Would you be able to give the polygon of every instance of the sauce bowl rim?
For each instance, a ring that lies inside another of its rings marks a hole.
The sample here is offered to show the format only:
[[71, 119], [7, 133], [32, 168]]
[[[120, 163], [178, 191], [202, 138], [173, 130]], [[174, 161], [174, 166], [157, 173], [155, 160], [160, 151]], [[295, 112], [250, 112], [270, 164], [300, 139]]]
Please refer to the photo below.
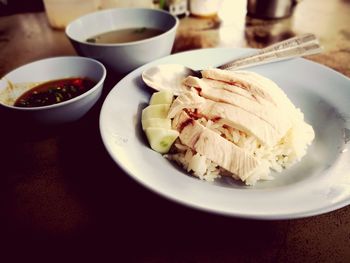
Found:
[[[92, 93], [102, 86], [106, 78], [107, 71], [104, 65], [100, 62], [95, 59], [86, 57], [76, 56], [58, 56], [54, 57], [45, 58], [33, 61], [22, 65], [12, 70], [0, 78], [2, 79], [6, 78], [6, 76], [18, 70], [20, 70], [26, 67], [30, 67], [33, 64], [40, 62], [51, 60], [62, 60], [66, 59], [81, 60], [81, 61], [86, 60], [91, 62], [98, 66], [102, 69], [102, 76], [97, 80], [92, 79], [97, 82], [92, 88], [77, 96], [68, 100], [53, 104], [49, 105], [34, 107], [20, 107], [6, 104], [0, 101], [0, 105], [7, 108], [22, 111], [38, 111], [48, 109], [56, 108], [73, 103], [88, 95]], [[85, 77], [89, 78], [89, 76], [74, 76], [77, 77]], [[46, 81], [42, 83], [50, 81], [50, 80]]]

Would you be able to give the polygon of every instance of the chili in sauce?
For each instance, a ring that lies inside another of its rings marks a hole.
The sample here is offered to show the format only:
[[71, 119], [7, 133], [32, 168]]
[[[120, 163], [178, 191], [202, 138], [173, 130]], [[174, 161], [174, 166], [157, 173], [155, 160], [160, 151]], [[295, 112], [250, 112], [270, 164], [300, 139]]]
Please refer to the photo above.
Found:
[[29, 90], [23, 94], [15, 101], [14, 106], [21, 107], [37, 107], [50, 105], [59, 103], [71, 99], [80, 95], [94, 87], [96, 84], [96, 82], [88, 78], [75, 77], [73, 78], [69, 78], [49, 81], [41, 84]]

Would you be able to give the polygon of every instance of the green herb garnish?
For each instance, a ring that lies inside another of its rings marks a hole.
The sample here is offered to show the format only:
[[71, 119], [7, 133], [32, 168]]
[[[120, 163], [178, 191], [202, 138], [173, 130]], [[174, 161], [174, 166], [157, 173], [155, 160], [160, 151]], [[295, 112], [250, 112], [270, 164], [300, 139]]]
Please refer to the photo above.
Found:
[[96, 39], [94, 38], [89, 38], [85, 40], [87, 41], [86, 42], [92, 43], [96, 43]]
[[135, 33], [144, 33], [142, 32], [146, 31], [146, 27], [144, 27], [136, 29], [132, 32]]

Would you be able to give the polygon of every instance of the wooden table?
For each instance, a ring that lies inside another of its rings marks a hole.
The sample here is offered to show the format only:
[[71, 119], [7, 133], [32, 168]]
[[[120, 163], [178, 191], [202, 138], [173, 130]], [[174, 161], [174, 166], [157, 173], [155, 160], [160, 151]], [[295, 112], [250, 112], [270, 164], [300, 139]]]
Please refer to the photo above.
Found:
[[[267, 221], [253, 220], [225, 217], [191, 209], [166, 200], [147, 190], [124, 174], [111, 159], [105, 150], [100, 138], [98, 123], [99, 111], [104, 98], [88, 114], [78, 122], [55, 129], [42, 130], [32, 133], [23, 126], [10, 133], [6, 131], [6, 122], [0, 125], [1, 144], [0, 153], [0, 242], [0, 261], [37, 258], [51, 262], [55, 260], [74, 260], [78, 262], [87, 259], [102, 262], [109, 257], [122, 262], [350, 262], [350, 206], [329, 213], [304, 219]], [[173, 52], [199, 48], [216, 47], [263, 47], [274, 42], [296, 35], [309, 32], [316, 33], [324, 48], [324, 53], [307, 58], [328, 66], [350, 77], [350, 2], [345, 0], [319, 1], [315, 0], [301, 1], [290, 18], [271, 21], [264, 21], [246, 17], [246, 0], [231, 1], [225, 1], [218, 17], [209, 19], [201, 19], [190, 17], [182, 19]], [[47, 57], [76, 54], [62, 31], [52, 30], [49, 26], [44, 13], [24, 13], [0, 18], [0, 75], [28, 62]], [[103, 96], [107, 94], [119, 79], [108, 75]]]

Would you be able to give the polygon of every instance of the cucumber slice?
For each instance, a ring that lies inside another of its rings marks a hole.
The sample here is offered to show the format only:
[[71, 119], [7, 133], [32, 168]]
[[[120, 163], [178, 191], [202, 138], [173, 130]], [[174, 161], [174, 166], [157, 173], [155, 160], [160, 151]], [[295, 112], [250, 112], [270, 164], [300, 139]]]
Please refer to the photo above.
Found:
[[146, 136], [152, 149], [158, 152], [163, 154], [168, 152], [171, 146], [177, 138], [179, 136], [179, 132], [175, 130], [160, 128], [154, 128], [153, 127], [145, 129]]
[[173, 96], [174, 97], [172, 92], [168, 90], [163, 90], [156, 92], [152, 94], [149, 105], [164, 104], [171, 104], [173, 100]]
[[166, 118], [170, 107], [170, 104], [159, 104], [155, 105], [150, 105], [143, 109], [142, 112], [141, 121], [144, 120], [152, 118]]
[[142, 126], [143, 130], [147, 129], [148, 128], [155, 127], [153, 128], [158, 128], [171, 129], [171, 119], [167, 118], [151, 118], [140, 121], [142, 122]]

